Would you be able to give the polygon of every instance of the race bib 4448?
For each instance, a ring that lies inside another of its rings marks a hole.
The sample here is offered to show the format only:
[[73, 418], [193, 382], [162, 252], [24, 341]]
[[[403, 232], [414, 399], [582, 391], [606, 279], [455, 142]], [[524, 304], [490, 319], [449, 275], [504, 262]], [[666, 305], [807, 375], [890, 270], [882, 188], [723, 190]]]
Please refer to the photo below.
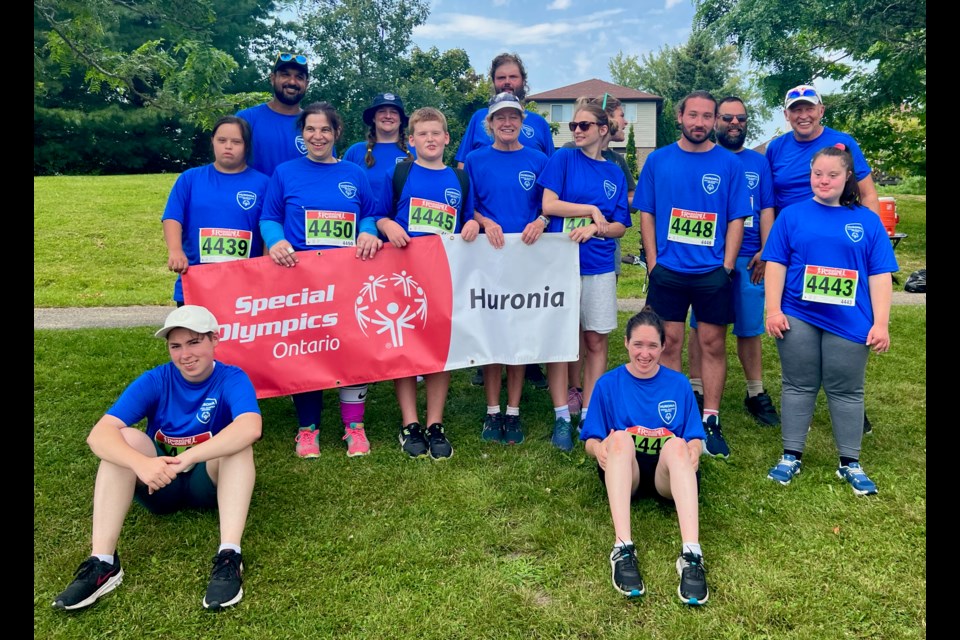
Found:
[[672, 207], [671, 212], [667, 239], [671, 241], [702, 246], [714, 246], [717, 229], [717, 213], [691, 211]]

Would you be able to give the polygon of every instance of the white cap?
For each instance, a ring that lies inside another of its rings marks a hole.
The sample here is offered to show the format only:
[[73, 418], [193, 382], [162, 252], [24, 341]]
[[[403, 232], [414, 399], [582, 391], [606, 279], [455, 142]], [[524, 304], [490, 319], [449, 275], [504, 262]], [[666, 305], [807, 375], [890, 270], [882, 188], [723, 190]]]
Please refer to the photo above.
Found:
[[219, 324], [214, 315], [205, 307], [196, 305], [183, 305], [170, 313], [167, 317], [163, 327], [154, 334], [159, 338], [166, 338], [169, 332], [177, 328], [184, 328], [202, 334], [219, 331]]
[[800, 102], [808, 102], [815, 105], [823, 103], [820, 95], [816, 88], [811, 85], [800, 85], [791, 89], [786, 93], [784, 101], [784, 109], [788, 109], [794, 104]]
[[498, 94], [489, 102], [488, 115], [491, 115], [500, 110], [506, 108], [512, 108], [518, 110], [523, 117], [525, 111], [519, 99], [513, 94], [509, 92], [502, 92]]

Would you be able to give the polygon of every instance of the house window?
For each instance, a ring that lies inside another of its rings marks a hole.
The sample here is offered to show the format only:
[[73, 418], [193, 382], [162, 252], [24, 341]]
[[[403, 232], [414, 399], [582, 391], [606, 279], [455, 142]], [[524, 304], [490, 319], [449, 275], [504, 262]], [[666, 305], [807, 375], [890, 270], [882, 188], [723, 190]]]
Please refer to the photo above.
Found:
[[556, 104], [551, 105], [551, 122], [563, 122], [562, 113], [562, 105]]
[[637, 103], [626, 103], [623, 105], [624, 109], [624, 114], [626, 119], [628, 123], [633, 123], [637, 122]]

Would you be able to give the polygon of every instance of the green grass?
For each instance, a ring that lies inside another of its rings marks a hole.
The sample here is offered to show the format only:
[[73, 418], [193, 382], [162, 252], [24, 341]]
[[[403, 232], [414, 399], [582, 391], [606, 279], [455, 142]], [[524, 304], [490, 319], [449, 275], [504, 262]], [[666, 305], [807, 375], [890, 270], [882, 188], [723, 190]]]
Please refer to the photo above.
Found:
[[[176, 178], [174, 174], [157, 175], [86, 177], [34, 177], [34, 254], [35, 307], [163, 305], [171, 304], [174, 277], [166, 268], [167, 257], [160, 220], [170, 190]], [[897, 230], [910, 234], [897, 249], [900, 271], [895, 275], [900, 282], [893, 287], [900, 291], [910, 272], [926, 266], [926, 239], [925, 232], [926, 196], [896, 194], [897, 206], [901, 220]], [[642, 298], [644, 273], [641, 267], [623, 264], [617, 294], [622, 298]], [[622, 242], [623, 254], [639, 251], [639, 219], [636, 215]]]
[[[321, 458], [307, 462], [294, 457], [295, 415], [289, 397], [263, 400], [264, 437], [255, 447], [259, 473], [245, 537], [245, 599], [235, 609], [215, 615], [199, 606], [218, 539], [216, 513], [187, 512], [156, 518], [135, 504], [128, 515], [119, 546], [126, 574], [123, 585], [90, 609], [69, 615], [49, 607], [89, 549], [92, 490], [97, 461], [84, 442], [90, 427], [133, 377], [167, 357], [151, 328], [71, 331], [35, 331], [34, 530], [34, 636], [40, 638], [601, 638], [926, 638], [925, 307], [899, 306], [892, 311], [892, 352], [869, 359], [866, 401], [876, 430], [864, 442], [862, 462], [881, 490], [876, 497], [858, 498], [833, 475], [837, 462], [824, 397], [819, 402], [801, 476], [787, 488], [764, 479], [780, 452], [779, 430], [757, 427], [741, 409], [745, 386], [730, 341], [731, 370], [721, 410], [733, 455], [729, 462], [704, 460], [700, 522], [711, 593], [709, 605], [693, 611], [677, 601], [674, 563], [680, 542], [674, 511], [646, 501], [633, 507], [633, 528], [648, 592], [639, 603], [624, 600], [610, 585], [607, 555], [613, 536], [605, 494], [580, 445], [570, 456], [553, 449], [547, 440], [552, 416], [548, 393], [525, 387], [522, 409], [529, 440], [517, 448], [482, 443], [479, 436], [484, 400], [481, 389], [469, 385], [470, 370], [454, 372], [445, 421], [456, 453], [450, 461], [407, 460], [399, 450], [395, 431], [400, 418], [390, 382], [371, 387], [366, 414], [373, 454], [356, 460], [345, 457], [335, 393], [330, 390], [321, 433]], [[767, 387], [779, 404], [779, 368], [774, 344], [763, 338]], [[611, 366], [625, 361], [621, 330], [611, 336]]]

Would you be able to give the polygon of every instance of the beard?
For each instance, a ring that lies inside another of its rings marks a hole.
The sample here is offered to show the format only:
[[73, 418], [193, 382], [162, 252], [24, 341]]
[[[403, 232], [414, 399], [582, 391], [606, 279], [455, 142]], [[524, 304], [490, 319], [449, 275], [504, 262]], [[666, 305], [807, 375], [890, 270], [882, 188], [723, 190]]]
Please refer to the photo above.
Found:
[[304, 97], [306, 91], [299, 91], [292, 97], [287, 96], [284, 92], [284, 88], [281, 84], [279, 87], [275, 86], [274, 89], [274, 95], [277, 100], [282, 103], [291, 106], [300, 104]]
[[704, 128], [702, 135], [693, 133], [692, 131], [681, 124], [680, 127], [683, 137], [693, 144], [700, 144], [708, 140], [710, 131]]
[[729, 150], [736, 150], [742, 148], [745, 142], [746, 134], [745, 128], [741, 130], [739, 134], [732, 136], [725, 132], [717, 132], [716, 137], [718, 144]]

